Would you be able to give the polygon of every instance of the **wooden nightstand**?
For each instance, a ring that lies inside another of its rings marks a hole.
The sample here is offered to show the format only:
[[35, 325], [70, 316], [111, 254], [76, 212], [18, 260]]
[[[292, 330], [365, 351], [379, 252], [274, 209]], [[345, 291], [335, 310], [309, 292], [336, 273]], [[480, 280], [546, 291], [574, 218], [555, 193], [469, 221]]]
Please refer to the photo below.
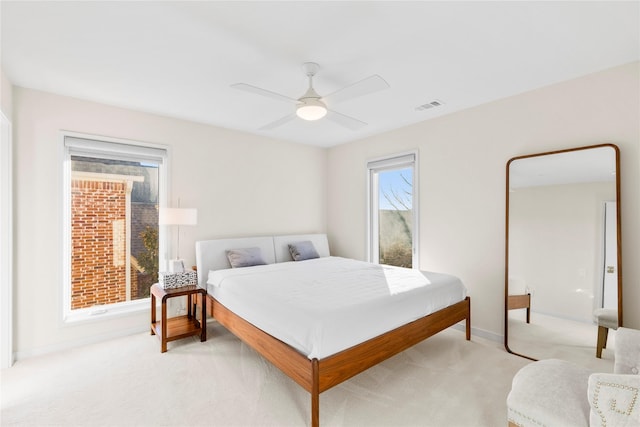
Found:
[[[157, 335], [161, 342], [161, 352], [167, 352], [167, 342], [173, 341], [195, 335], [200, 335], [201, 342], [206, 341], [206, 290], [196, 285], [192, 285], [171, 289], [165, 289], [156, 283], [150, 287], [151, 299], [151, 335]], [[182, 296], [187, 296], [187, 314], [167, 319], [167, 299]], [[199, 293], [202, 297], [201, 312], [200, 322], [196, 317], [195, 307], [192, 312], [193, 305], [192, 298]], [[156, 321], [156, 298], [161, 298], [161, 321]]]

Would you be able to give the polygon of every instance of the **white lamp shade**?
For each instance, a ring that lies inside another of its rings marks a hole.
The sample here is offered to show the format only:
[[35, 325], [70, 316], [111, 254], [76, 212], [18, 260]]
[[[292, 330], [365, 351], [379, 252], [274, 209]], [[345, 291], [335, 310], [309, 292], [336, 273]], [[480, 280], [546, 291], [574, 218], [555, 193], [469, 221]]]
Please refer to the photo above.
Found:
[[315, 120], [319, 120], [327, 114], [327, 110], [326, 106], [323, 102], [316, 98], [302, 98], [303, 103], [298, 106], [296, 111], [297, 116], [305, 120], [311, 121]]
[[159, 225], [197, 225], [197, 209], [189, 208], [160, 208], [159, 213]]

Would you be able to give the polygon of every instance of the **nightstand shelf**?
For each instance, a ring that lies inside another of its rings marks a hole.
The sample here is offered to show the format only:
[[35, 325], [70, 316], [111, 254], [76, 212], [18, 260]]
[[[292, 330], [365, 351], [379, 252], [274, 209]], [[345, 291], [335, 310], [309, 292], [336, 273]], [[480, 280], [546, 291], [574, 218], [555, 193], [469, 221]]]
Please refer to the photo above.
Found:
[[[191, 285], [173, 289], [164, 289], [158, 283], [151, 286], [151, 335], [157, 335], [161, 342], [161, 351], [166, 352], [168, 342], [196, 335], [200, 335], [202, 342], [206, 341], [206, 291], [202, 288], [196, 285]], [[187, 315], [167, 318], [167, 299], [180, 296], [187, 296]], [[195, 309], [192, 312], [193, 299], [198, 293], [202, 295], [201, 315], [200, 320], [197, 319]], [[156, 321], [156, 298], [161, 299], [161, 319]]]

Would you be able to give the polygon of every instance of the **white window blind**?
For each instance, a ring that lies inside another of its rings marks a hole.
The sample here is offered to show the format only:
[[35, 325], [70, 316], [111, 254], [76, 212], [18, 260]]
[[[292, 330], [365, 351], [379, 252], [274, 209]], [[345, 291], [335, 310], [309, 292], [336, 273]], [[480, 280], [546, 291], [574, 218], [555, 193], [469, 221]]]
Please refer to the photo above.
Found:
[[92, 157], [98, 156], [114, 160], [118, 160], [129, 161], [133, 158], [140, 161], [145, 161], [162, 165], [167, 155], [167, 150], [165, 149], [141, 145], [136, 145], [117, 142], [102, 141], [75, 137], [65, 136], [64, 143], [66, 148], [70, 154], [75, 156]]
[[412, 165], [415, 161], [416, 156], [413, 152], [409, 154], [403, 155], [395, 157], [387, 158], [379, 160], [370, 161], [366, 164], [368, 169], [388, 169], [407, 166], [408, 165]]

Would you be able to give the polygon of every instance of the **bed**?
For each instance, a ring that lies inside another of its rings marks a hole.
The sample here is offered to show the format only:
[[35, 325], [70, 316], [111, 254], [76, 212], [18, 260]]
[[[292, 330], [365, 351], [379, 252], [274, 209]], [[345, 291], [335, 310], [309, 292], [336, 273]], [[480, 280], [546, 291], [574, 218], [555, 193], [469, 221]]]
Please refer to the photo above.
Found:
[[[334, 386], [439, 332], [465, 320], [466, 340], [470, 340], [470, 300], [462, 283], [453, 276], [382, 266], [330, 256], [327, 238], [324, 234], [252, 237], [235, 239], [219, 239], [196, 242], [196, 259], [199, 285], [207, 289], [207, 313], [277, 367], [311, 394], [311, 426], [319, 427], [319, 394]], [[226, 251], [241, 248], [256, 248], [265, 264], [232, 269]], [[317, 258], [294, 262], [288, 245], [308, 241], [317, 253]], [[355, 306], [350, 305], [360, 288], [350, 286], [352, 282], [362, 282], [363, 277], [373, 283], [381, 279], [384, 285], [370, 286], [373, 290]], [[435, 291], [435, 305], [416, 303], [416, 293], [426, 292], [419, 283], [421, 276]], [[347, 298], [329, 299], [327, 303], [313, 303], [332, 289], [346, 292]], [[409, 320], [394, 317], [388, 308], [398, 304], [397, 313], [408, 312]], [[386, 293], [393, 302], [380, 302], [379, 296]], [[288, 305], [284, 310], [275, 304], [277, 300]], [[380, 304], [385, 304], [383, 316]]]

